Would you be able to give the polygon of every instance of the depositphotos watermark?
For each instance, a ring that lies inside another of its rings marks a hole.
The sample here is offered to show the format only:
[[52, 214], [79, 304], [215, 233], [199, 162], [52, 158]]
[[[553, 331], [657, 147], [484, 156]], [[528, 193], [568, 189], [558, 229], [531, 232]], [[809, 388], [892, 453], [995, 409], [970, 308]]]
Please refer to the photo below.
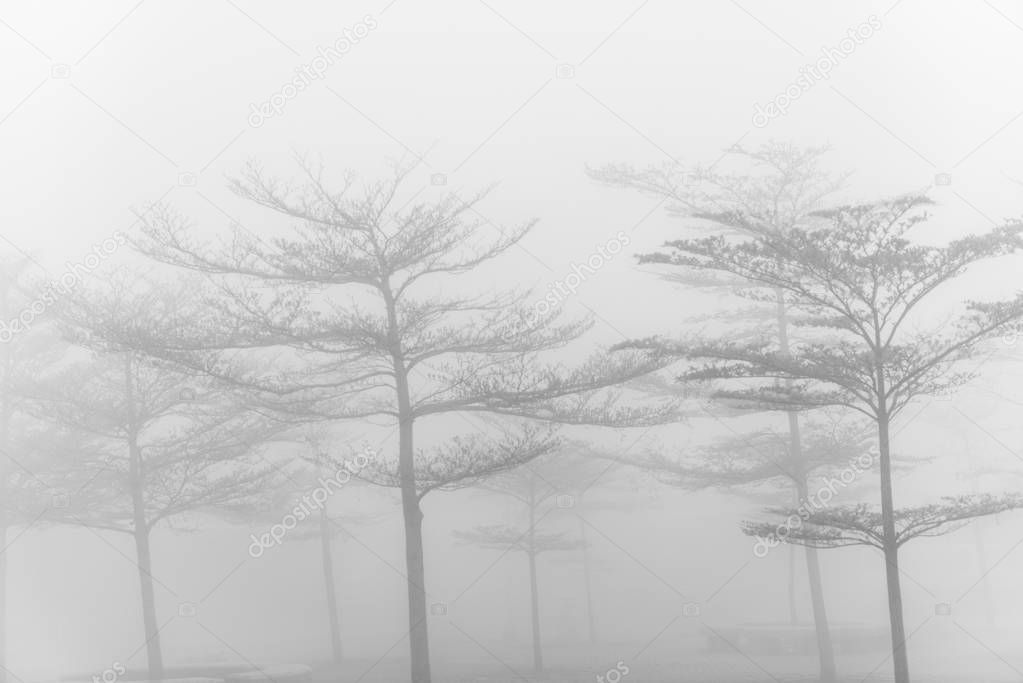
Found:
[[596, 676], [597, 683], [618, 683], [631, 673], [630, 666], [625, 664], [624, 660], [619, 660], [614, 667], [608, 669], [606, 673], [602, 675], [598, 674]]
[[592, 276], [632, 242], [630, 238], [624, 231], [619, 231], [614, 237], [596, 248], [582, 264], [572, 263], [572, 271], [562, 279], [548, 285], [548, 292], [545, 297], [535, 302], [529, 310], [523, 313], [517, 322], [504, 325], [500, 333], [503, 339], [512, 339], [526, 330], [532, 329], [566, 299], [577, 291], [581, 284], [587, 281], [588, 276]]
[[840, 472], [837, 478], [833, 477], [827, 478], [824, 485], [813, 494], [807, 497], [786, 520], [778, 525], [768, 538], [757, 536], [752, 553], [758, 558], [764, 558], [772, 548], [776, 547], [795, 530], [801, 528], [803, 524], [814, 512], [825, 508], [837, 493], [837, 491], [853, 483], [863, 472], [869, 471], [873, 466], [877, 457], [874, 453], [865, 453], [850, 461], [847, 467]]
[[116, 683], [126, 672], [124, 665], [119, 662], [115, 661], [110, 668], [106, 669], [100, 674], [93, 675], [92, 678], [93, 683]]
[[759, 128], [765, 127], [773, 119], [786, 114], [790, 104], [808, 91], [819, 81], [829, 79], [831, 71], [855, 51], [858, 46], [871, 37], [882, 27], [881, 20], [875, 15], [870, 15], [866, 21], [855, 28], [850, 28], [847, 33], [847, 37], [841, 39], [836, 46], [821, 48], [822, 56], [813, 63], [801, 67], [799, 71], [800, 75], [781, 92], [765, 105], [755, 104], [755, 111], [752, 118], [753, 125]]
[[348, 28], [343, 29], [342, 35], [327, 47], [321, 45], [316, 48], [317, 55], [307, 64], [303, 64], [295, 69], [297, 76], [285, 84], [265, 101], [259, 104], [250, 103], [249, 125], [254, 128], [260, 128], [268, 118], [281, 115], [287, 103], [297, 97], [299, 93], [312, 85], [313, 81], [322, 79], [328, 69], [343, 58], [358, 43], [378, 27], [378, 23], [372, 15], [365, 15], [361, 21]]
[[94, 271], [121, 246], [127, 243], [127, 236], [118, 230], [112, 237], [105, 239], [99, 244], [93, 246], [93, 252], [88, 254], [78, 263], [66, 262], [65, 271], [58, 279], [44, 285], [39, 296], [23, 308], [17, 316], [9, 320], [0, 320], [0, 343], [9, 343], [19, 334], [30, 329], [38, 317], [42, 315], [63, 296], [68, 296], [86, 275]]
[[271, 526], [268, 531], [258, 536], [250, 534], [252, 541], [248, 550], [250, 557], [259, 558], [271, 547], [281, 544], [288, 532], [317, 511], [322, 510], [330, 496], [351, 480], [354, 475], [376, 457], [376, 452], [368, 447], [353, 457], [351, 461], [345, 460], [332, 478], [318, 477], [319, 486], [309, 493], [303, 495], [300, 502], [281, 518], [281, 522]]

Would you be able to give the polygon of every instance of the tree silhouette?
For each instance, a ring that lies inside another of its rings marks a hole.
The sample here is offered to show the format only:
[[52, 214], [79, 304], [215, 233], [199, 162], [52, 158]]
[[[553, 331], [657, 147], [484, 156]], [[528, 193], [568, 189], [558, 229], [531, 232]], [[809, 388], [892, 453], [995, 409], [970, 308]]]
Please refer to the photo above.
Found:
[[218, 325], [197, 338], [173, 340], [182, 347], [272, 351], [276, 373], [222, 373], [232, 382], [258, 390], [275, 410], [295, 420], [385, 420], [397, 426], [399, 440], [397, 457], [383, 458], [365, 477], [401, 490], [405, 530], [412, 682], [430, 683], [421, 500], [430, 491], [470, 485], [484, 476], [513, 468], [551, 451], [557, 444], [541, 426], [505, 426], [497, 435], [471, 434], [422, 451], [415, 448], [416, 425], [429, 418], [458, 413], [486, 413], [532, 421], [633, 426], [663, 419], [673, 407], [622, 407], [607, 398], [605, 390], [663, 367], [664, 361], [639, 354], [600, 354], [571, 369], [545, 361], [545, 354], [562, 348], [588, 331], [591, 320], [560, 322], [558, 308], [537, 316], [529, 291], [450, 295], [450, 288], [517, 245], [535, 223], [498, 232], [479, 216], [485, 191], [464, 200], [452, 193], [432, 202], [399, 201], [411, 168], [397, 168], [392, 178], [357, 189], [352, 174], [332, 185], [320, 169], [302, 161], [303, 178], [297, 186], [268, 177], [255, 165], [231, 185], [239, 196], [286, 219], [289, 231], [266, 242], [237, 227], [228, 239], [214, 245], [196, 239], [186, 223], [166, 207], [156, 207], [147, 215], [139, 248], [158, 260], [204, 273], [216, 280], [221, 294], [208, 305], [218, 313]]
[[273, 437], [281, 426], [248, 409], [230, 389], [186, 367], [216, 362], [215, 353], [179, 355], [180, 364], [150, 352], [159, 348], [161, 339], [195, 323], [197, 313], [189, 307], [189, 289], [184, 287], [181, 294], [170, 294], [168, 289], [118, 270], [96, 287], [82, 288], [60, 306], [62, 330], [77, 349], [36, 395], [38, 410], [61, 429], [75, 436], [77, 449], [64, 465], [63, 479], [73, 493], [66, 508], [53, 511], [53, 520], [89, 528], [130, 534], [135, 544], [150, 680], [162, 678], [163, 663], [155, 598], [155, 578], [151, 554], [151, 532], [162, 523], [171, 523], [187, 514], [240, 504], [272, 484], [274, 470], [250, 458], [256, 448]]
[[582, 541], [572, 538], [565, 532], [541, 532], [537, 528], [546, 514], [540, 511], [557, 495], [565, 495], [556, 480], [558, 458], [546, 458], [487, 480], [483, 489], [514, 499], [526, 513], [525, 527], [504, 525], [482, 525], [470, 530], [456, 531], [455, 536], [463, 542], [494, 550], [519, 552], [525, 554], [528, 564], [530, 595], [533, 658], [533, 672], [543, 672], [543, 656], [539, 584], [537, 572], [537, 559], [541, 553], [572, 550], [580, 547]]
[[[591, 177], [601, 183], [659, 197], [673, 215], [686, 220], [690, 230], [722, 238], [733, 237], [769, 240], [774, 233], [820, 223], [820, 217], [815, 214], [843, 185], [848, 174], [833, 175], [822, 168], [828, 148], [799, 146], [772, 141], [753, 151], [737, 145], [729, 148], [714, 164], [687, 169], [674, 163], [638, 170], [626, 164], [613, 164], [590, 172]], [[715, 310], [709, 318], [716, 324], [731, 324], [730, 338], [745, 340], [776, 336], [780, 352], [788, 352], [791, 322], [783, 290], [775, 287], [769, 296], [759, 297], [753, 304], [732, 310]], [[807, 547], [805, 555], [822, 681], [835, 681], [834, 650], [829, 629], [819, 562], [815, 549]], [[672, 283], [715, 293], [741, 293], [750, 283], [741, 273], [719, 269], [667, 269], [662, 275]], [[787, 413], [788, 438], [787, 479], [794, 488], [793, 496], [797, 499], [806, 497], [808, 471], [804, 462], [802, 429], [797, 412]], [[791, 619], [796, 619], [794, 557], [789, 560], [789, 598]], [[715, 170], [722, 163], [739, 162], [738, 170]], [[736, 221], [735, 216], [747, 217]]]
[[719, 217], [742, 229], [744, 237], [717, 236], [668, 242], [663, 251], [644, 256], [643, 261], [740, 277], [752, 284], [745, 295], [762, 301], [781, 291], [793, 322], [806, 335], [788, 348], [774, 340], [740, 341], [692, 339], [677, 343], [652, 338], [627, 345], [633, 348], [652, 348], [660, 355], [671, 351], [691, 364], [679, 378], [687, 382], [721, 381], [716, 397], [747, 408], [792, 411], [837, 406], [857, 411], [872, 420], [876, 428], [880, 475], [880, 497], [895, 676], [897, 683], [909, 683], [898, 559], [897, 516], [892, 487], [891, 424], [915, 397], [947, 391], [968, 381], [970, 373], [956, 372], [957, 363], [973, 356], [982, 343], [1018, 325], [1023, 315], [1023, 297], [992, 303], [967, 301], [957, 319], [937, 330], [923, 332], [912, 329], [911, 324], [923, 325], [921, 304], [976, 262], [1016, 253], [1023, 245], [1023, 225], [1012, 222], [983, 235], [969, 236], [942, 246], [922, 245], [909, 239], [912, 229], [926, 219], [927, 198], [912, 196], [866, 205], [846, 206], [820, 213], [827, 226], [773, 231], [757, 230], [758, 216], [736, 212]]

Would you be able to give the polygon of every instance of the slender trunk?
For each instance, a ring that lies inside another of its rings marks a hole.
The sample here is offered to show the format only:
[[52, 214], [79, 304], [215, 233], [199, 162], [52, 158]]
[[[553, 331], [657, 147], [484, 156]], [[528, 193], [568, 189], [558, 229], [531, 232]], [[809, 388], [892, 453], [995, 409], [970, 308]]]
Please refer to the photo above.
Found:
[[148, 667], [148, 676], [150, 681], [157, 681], [163, 678], [163, 665], [161, 645], [157, 621], [153, 579], [151, 571], [152, 563], [148, 530], [144, 527], [135, 531], [134, 535], [138, 561], [138, 571], [140, 583]]
[[406, 566], [408, 586], [410, 653], [411, 661], [411, 683], [431, 683], [425, 578], [424, 550], [422, 532], [422, 515], [415, 480], [412, 439], [413, 431], [408, 392], [407, 378], [402, 373], [398, 383], [399, 389], [399, 404], [406, 404], [400, 408], [401, 416], [399, 428], [399, 473], [405, 533]]
[[[788, 586], [789, 616], [790, 625], [794, 626], [798, 625], [799, 621], [796, 588], [796, 570], [798, 547], [794, 544], [789, 544]], [[798, 491], [794, 491], [794, 506], [797, 507], [800, 503]]]
[[898, 561], [898, 542], [895, 524], [895, 512], [893, 490], [890, 434], [891, 418], [885, 368], [884, 347], [880, 338], [880, 325], [875, 314], [874, 326], [875, 338], [873, 347], [874, 357], [874, 376], [878, 438], [881, 509], [882, 513], [883, 549], [885, 563], [893, 665], [895, 683], [910, 683], [910, 676], [906, 643], [900, 575]]
[[503, 637], [504, 641], [510, 643], [516, 641], [516, 631], [517, 623], [515, 619], [516, 606], [520, 603], [518, 599], [511, 587], [517, 585], [520, 579], [517, 566], [509, 565], [511, 571], [506, 579], [506, 585], [510, 588], [504, 592], [505, 602], [505, 618], [503, 632]]
[[388, 339], [394, 372], [396, 395], [398, 407], [399, 439], [398, 473], [404, 522], [409, 611], [410, 672], [412, 683], [431, 683], [425, 578], [424, 550], [422, 532], [422, 514], [415, 473], [413, 439], [414, 416], [406, 366], [398, 330], [397, 306], [389, 286], [385, 281], [381, 289], [388, 315]]
[[403, 493], [403, 504], [406, 540], [406, 565], [408, 576], [408, 588], [411, 670], [411, 683], [430, 683], [431, 679], [427, 617], [426, 593], [424, 588], [425, 576], [422, 531], [422, 515], [417, 500], [413, 500], [410, 505]]
[[326, 507], [320, 509], [320, 529], [322, 564], [325, 586], [326, 600], [328, 615], [332, 656], [334, 664], [340, 663], [343, 658], [343, 653], [340, 629], [340, 622], [335, 580], [334, 576], [332, 539]]
[[[820, 670], [821, 683], [830, 683], [836, 680], [836, 670], [833, 643], [831, 637], [826, 608], [817, 549], [806, 547], [804, 551], [813, 612]], [[806, 475], [802, 465], [802, 452], [801, 431], [796, 413], [789, 413], [789, 426], [792, 447], [798, 469], [795, 473], [798, 478], [797, 489], [801, 503], [808, 499], [808, 487]]]
[[533, 657], [533, 672], [538, 673], [543, 672], [543, 662], [540, 625], [539, 598], [536, 563], [535, 528], [536, 521], [535, 516], [536, 503], [535, 498], [534, 482], [530, 478], [529, 503], [528, 558], [529, 567]]
[[796, 545], [789, 545], [788, 583], [789, 621], [790, 625], [794, 626], [798, 625], [799, 621], [796, 594], [796, 571], [797, 549]]
[[[890, 422], [886, 405], [882, 402], [878, 420], [881, 499], [885, 564], [894, 674], [894, 683], [910, 683], [910, 677], [905, 632], [895, 524], [891, 466], [890, 439]], [[883, 377], [880, 382], [881, 389], [880, 394], [884, 396]]]
[[[979, 523], [972, 524], [974, 542], [977, 555], [978, 567], [978, 573], [982, 575], [981, 584], [986, 620], [989, 626], [994, 626], [996, 621], [996, 613], [988, 570], [989, 565], [987, 560], [983, 529]], [[978, 478], [975, 474], [971, 479], [971, 486], [973, 494], [979, 494]], [[975, 461], [972, 457], [968, 438], [966, 444], [966, 453], [969, 464], [975, 467]]]
[[836, 675], [834, 659], [834, 650], [825, 605], [818, 552], [816, 548], [808, 547], [804, 550], [811, 593], [818, 646], [821, 657], [822, 681], [833, 681]]
[[135, 405], [132, 366], [132, 356], [126, 354], [124, 379], [125, 383], [126, 405], [129, 412], [128, 430], [129, 470], [129, 484], [131, 491], [133, 518], [133, 534], [135, 542], [143, 613], [144, 630], [146, 639], [147, 659], [150, 680], [159, 680], [163, 678], [163, 663], [161, 646], [157, 621], [149, 534], [150, 530], [146, 516], [144, 494], [144, 474], [141, 450], [138, 441], [138, 432], [135, 420]]
[[533, 660], [533, 672], [538, 673], [543, 672], [543, 659], [540, 627], [539, 600], [536, 561], [536, 554], [530, 551], [528, 554], [531, 598], [531, 614], [532, 636]]
[[[816, 549], [805, 547], [805, 555], [814, 621], [819, 661], [820, 677], [822, 683], [832, 683], [836, 677], [833, 642], [831, 637], [824, 597], [819, 561]], [[797, 493], [801, 504], [807, 497], [807, 478], [803, 456], [800, 425], [797, 412], [788, 412], [788, 421], [792, 462], [795, 470]], [[784, 301], [780, 293], [777, 308], [777, 318], [781, 353], [788, 355], [789, 349], [788, 326]]]
[[986, 550], [984, 542], [983, 531], [980, 525], [976, 523], [972, 525], [974, 529], [974, 540], [979, 568], [979, 572], [983, 574], [982, 582], [982, 590], [986, 616], [986, 620], [989, 626], [995, 625], [995, 609], [990, 582], [987, 569], [989, 566], [986, 555]]
[[593, 605], [591, 571], [589, 550], [586, 535], [586, 526], [581, 516], [579, 518], [580, 535], [584, 578], [585, 601], [588, 629], [588, 640], [592, 645], [597, 642], [594, 610]]

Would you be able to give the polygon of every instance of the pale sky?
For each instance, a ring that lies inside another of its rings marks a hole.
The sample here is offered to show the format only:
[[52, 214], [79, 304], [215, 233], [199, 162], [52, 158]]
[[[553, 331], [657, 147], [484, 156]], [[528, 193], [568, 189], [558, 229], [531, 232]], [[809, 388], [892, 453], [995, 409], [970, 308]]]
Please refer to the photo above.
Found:
[[[864, 200], [926, 188], [948, 173], [952, 184], [933, 187], [937, 218], [929, 228], [936, 240], [981, 231], [1023, 210], [1023, 117], [1023, 7], [1008, 1], [793, 2], [632, 0], [621, 2], [466, 0], [272, 3], [266, 0], [165, 0], [28, 3], [0, 0], [0, 189], [0, 235], [10, 249], [30, 253], [53, 274], [91, 251], [93, 244], [133, 225], [133, 209], [162, 198], [189, 215], [203, 232], [223, 231], [231, 216], [258, 234], [264, 217], [225, 189], [225, 179], [253, 158], [274, 174], [293, 176], [292, 150], [320, 156], [333, 174], [351, 168], [371, 180], [385, 172], [386, 158], [426, 157], [409, 188], [427, 198], [445, 189], [465, 194], [496, 181], [500, 185], [480, 210], [498, 226], [539, 218], [537, 229], [492, 274], [494, 282], [546, 285], [623, 229], [634, 243], [580, 288], [578, 301], [600, 317], [597, 334], [607, 341], [657, 331], [689, 314], [676, 291], [635, 265], [631, 255], [651, 249], [673, 233], [674, 223], [651, 198], [597, 187], [584, 168], [610, 163], [714, 162], [730, 144], [754, 147], [772, 138], [807, 145], [831, 144], [833, 169], [854, 171], [847, 196]], [[250, 105], [268, 100], [318, 53], [369, 16], [375, 27], [319, 79], [258, 128], [249, 124]], [[823, 53], [873, 16], [881, 27], [766, 127], [753, 126], [754, 106], [774, 99]], [[65, 619], [67, 643], [89, 623], [86, 608], [65, 616], [62, 605], [89, 590], [84, 578], [103, 571], [106, 556], [85, 562], [77, 580], [39, 610]], [[369, 597], [353, 611], [399, 621], [404, 608], [397, 577], [379, 614]], [[107, 619], [120, 610], [128, 621], [114, 638], [132, 639], [136, 609], [130, 601], [95, 606]], [[668, 573], [678, 557], [657, 559], [658, 542], [649, 541], [644, 560]], [[34, 665], [50, 656], [30, 633], [22, 643]], [[737, 566], [748, 556], [747, 540], [736, 532], [728, 538]], [[60, 573], [19, 575], [43, 594]], [[124, 564], [125, 589], [111, 592], [134, 599], [132, 566]], [[277, 601], [276, 606], [301, 622], [303, 603]], [[369, 577], [381, 570], [364, 557], [352, 573]], [[438, 536], [458, 518], [450, 507], [436, 523]], [[246, 603], [251, 619], [271, 612], [269, 605]], [[912, 565], [909, 570], [926, 578], [934, 557]], [[229, 589], [275, 586], [266, 576]], [[20, 609], [29, 614], [39, 600], [24, 592]], [[881, 606], [851, 604], [848, 619]], [[933, 603], [933, 598], [909, 590], [908, 602]], [[23, 551], [47, 553], [44, 536]], [[204, 593], [210, 581], [193, 577], [194, 593]], [[203, 545], [216, 552], [220, 536], [204, 536]], [[48, 622], [40, 616], [33, 633], [45, 634]], [[245, 646], [260, 647], [258, 639], [236, 636]], [[685, 514], [699, 515], [700, 505], [690, 500]], [[446, 175], [446, 187], [432, 185], [434, 174]], [[708, 589], [719, 570], [705, 568]], [[970, 442], [981, 448], [985, 436], [977, 431]], [[89, 653], [75, 651], [69, 661], [83, 661]], [[232, 629], [226, 616], [217, 628]]]

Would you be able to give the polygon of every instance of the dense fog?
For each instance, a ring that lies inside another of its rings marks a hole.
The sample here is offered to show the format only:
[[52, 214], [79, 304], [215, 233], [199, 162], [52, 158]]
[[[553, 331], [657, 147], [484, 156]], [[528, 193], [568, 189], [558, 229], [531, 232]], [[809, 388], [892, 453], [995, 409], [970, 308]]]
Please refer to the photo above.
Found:
[[142, 680], [285, 681], [1013, 681], [1023, 676], [1019, 575], [1023, 568], [1022, 394], [1023, 98], [1011, 84], [1023, 65], [1023, 10], [1004, 0], [958, 5], [905, 0], [861, 4], [712, 2], [509, 3], [486, 0], [274, 3], [258, 0], [0, 3], [0, 182], [0, 676], [5, 682]]

